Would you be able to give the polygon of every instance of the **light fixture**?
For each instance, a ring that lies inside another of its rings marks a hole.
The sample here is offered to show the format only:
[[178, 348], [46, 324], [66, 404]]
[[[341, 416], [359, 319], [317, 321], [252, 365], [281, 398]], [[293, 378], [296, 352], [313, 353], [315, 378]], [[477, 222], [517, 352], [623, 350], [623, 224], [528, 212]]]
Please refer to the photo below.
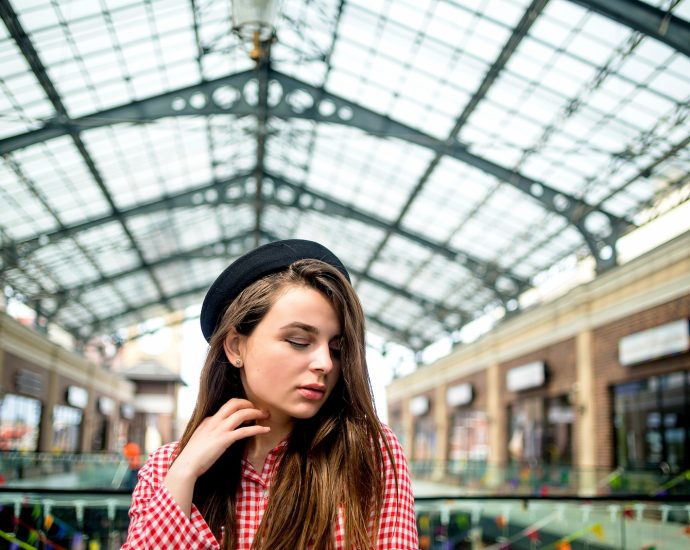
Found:
[[267, 56], [269, 47], [275, 36], [275, 28], [274, 24], [278, 9], [278, 0], [232, 0], [233, 29], [239, 36], [244, 43], [250, 46], [249, 56], [257, 62]]

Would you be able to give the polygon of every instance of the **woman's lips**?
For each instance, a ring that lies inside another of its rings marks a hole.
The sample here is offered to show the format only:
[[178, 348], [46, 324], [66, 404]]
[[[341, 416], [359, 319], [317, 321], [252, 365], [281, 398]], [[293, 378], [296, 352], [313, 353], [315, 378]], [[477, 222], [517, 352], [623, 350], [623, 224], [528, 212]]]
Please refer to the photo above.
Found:
[[325, 390], [317, 387], [308, 386], [298, 387], [298, 391], [301, 396], [307, 399], [316, 401], [322, 399], [325, 394]]

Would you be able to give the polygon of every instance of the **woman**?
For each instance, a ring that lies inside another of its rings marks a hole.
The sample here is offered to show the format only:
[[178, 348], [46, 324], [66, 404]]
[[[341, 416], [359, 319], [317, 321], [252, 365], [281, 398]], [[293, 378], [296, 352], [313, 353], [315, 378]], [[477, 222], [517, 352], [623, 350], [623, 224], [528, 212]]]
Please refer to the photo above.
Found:
[[265, 244], [232, 263], [211, 286], [204, 301], [201, 316], [202, 332], [211, 345], [202, 371], [196, 408], [179, 443], [168, 444], [153, 453], [141, 471], [131, 500], [129, 537], [123, 548], [193, 548], [254, 550], [349, 549], [374, 548], [396, 550], [418, 549], [417, 534], [408, 470], [397, 438], [376, 418], [365, 356], [364, 315], [345, 268], [331, 251], [312, 241], [290, 240]]

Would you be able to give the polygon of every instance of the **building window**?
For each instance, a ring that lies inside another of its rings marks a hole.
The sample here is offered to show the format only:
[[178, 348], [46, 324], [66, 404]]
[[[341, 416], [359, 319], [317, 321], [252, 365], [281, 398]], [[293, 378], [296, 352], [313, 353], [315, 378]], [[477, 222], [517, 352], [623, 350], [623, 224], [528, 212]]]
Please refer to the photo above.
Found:
[[12, 394], [5, 394], [0, 400], [0, 450], [37, 451], [39, 440], [39, 430], [42, 406], [39, 400]]
[[614, 401], [614, 418], [616, 461], [617, 465], [629, 469], [661, 469], [667, 473], [675, 473], [690, 467], [690, 424], [688, 420], [690, 408], [690, 373], [680, 372], [619, 385], [613, 387]]
[[421, 474], [430, 473], [433, 467], [436, 445], [436, 427], [432, 416], [428, 414], [417, 418], [416, 417], [414, 427], [415, 431], [414, 436], [413, 457], [415, 464], [414, 469], [415, 473]]
[[523, 399], [510, 406], [509, 411], [510, 433], [508, 446], [511, 462], [524, 463], [558, 464], [567, 465], [572, 464], [572, 440], [574, 412], [566, 396], [558, 396], [553, 398], [546, 398], [538, 397]]
[[69, 452], [75, 452], [79, 451], [80, 435], [80, 429], [82, 422], [83, 414], [81, 410], [76, 408], [60, 405], [56, 405], [53, 410], [53, 436], [52, 440], [53, 444], [52, 449], [56, 451]]
[[488, 419], [486, 413], [482, 411], [462, 410], [457, 410], [452, 414], [449, 438], [448, 459], [449, 473], [457, 473], [467, 468], [468, 464], [474, 462], [486, 462], [488, 458]]
[[95, 422], [95, 430], [93, 436], [92, 447], [91, 451], [107, 451], [107, 446], [109, 424], [108, 420], [104, 417], [100, 415], [96, 415]]

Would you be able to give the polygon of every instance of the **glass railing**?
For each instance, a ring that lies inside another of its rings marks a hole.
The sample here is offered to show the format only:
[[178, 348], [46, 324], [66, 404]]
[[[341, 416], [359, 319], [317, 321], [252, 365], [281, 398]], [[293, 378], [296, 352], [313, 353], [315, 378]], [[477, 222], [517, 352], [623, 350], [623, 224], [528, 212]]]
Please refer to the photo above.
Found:
[[639, 495], [654, 496], [677, 495], [690, 496], [690, 471], [635, 470], [592, 468], [577, 468], [565, 465], [511, 465], [500, 468], [491, 466], [484, 462], [466, 462], [460, 463], [425, 461], [410, 461], [409, 466], [413, 478], [440, 482], [450, 487], [460, 488], [464, 494], [499, 495], [505, 494], [531, 496], [568, 495], [593, 496], [624, 495]]
[[97, 490], [119, 488], [127, 481], [128, 467], [126, 460], [120, 455], [112, 453], [101, 453], [79, 454], [3, 452], [0, 455], [0, 491], [3, 487], [25, 487], [35, 489], [46, 488]]
[[26, 491], [6, 488], [0, 490], [0, 548], [28, 550], [32, 549], [77, 550], [118, 550], [126, 538], [129, 521], [128, 512], [131, 500], [130, 494], [116, 490], [109, 492], [103, 491], [99, 493], [79, 491], [66, 491], [57, 489], [38, 491]]
[[[635, 472], [576, 469], [562, 466], [515, 466], [499, 469], [482, 463], [458, 465], [411, 462], [421, 548], [428, 550], [475, 549], [583, 550], [587, 549], [676, 550], [690, 548], [690, 473]], [[126, 536], [130, 495], [124, 488], [129, 470], [125, 459], [113, 454], [57, 455], [50, 453], [1, 453], [0, 461], [0, 548], [39, 548], [99, 550], [119, 548]]]
[[473, 498], [454, 497], [446, 499], [417, 498], [416, 509], [421, 548], [425, 550], [445, 550], [452, 549], [515, 550], [600, 550], [609, 549], [632, 550], [678, 550], [690, 548], [690, 500], [673, 498], [645, 500], [608, 499], [514, 498], [497, 497]]
[[[418, 497], [415, 503], [421, 550], [481, 549], [486, 550], [600, 550], [609, 549], [632, 550], [677, 550], [690, 548], [690, 501], [671, 497], [665, 499], [633, 500], [610, 498], [583, 499], [543, 497], [539, 498], [474, 497], [430, 498]], [[95, 493], [56, 490], [39, 492], [6, 489], [0, 492], [0, 548], [116, 550], [126, 539], [130, 495], [115, 491]]]
[[[553, 465], [510, 465], [501, 469], [482, 462], [457, 462], [409, 461], [412, 478], [420, 480], [432, 480], [455, 490], [453, 494], [474, 495], [566, 496], [574, 495], [581, 496], [640, 495], [649, 496], [682, 495], [690, 497], [690, 471], [663, 472], [659, 470], [615, 470]], [[98, 454], [69, 454], [2, 452], [0, 456], [0, 487], [51, 488], [92, 490], [126, 488], [129, 475], [128, 465], [121, 455], [108, 453]]]

